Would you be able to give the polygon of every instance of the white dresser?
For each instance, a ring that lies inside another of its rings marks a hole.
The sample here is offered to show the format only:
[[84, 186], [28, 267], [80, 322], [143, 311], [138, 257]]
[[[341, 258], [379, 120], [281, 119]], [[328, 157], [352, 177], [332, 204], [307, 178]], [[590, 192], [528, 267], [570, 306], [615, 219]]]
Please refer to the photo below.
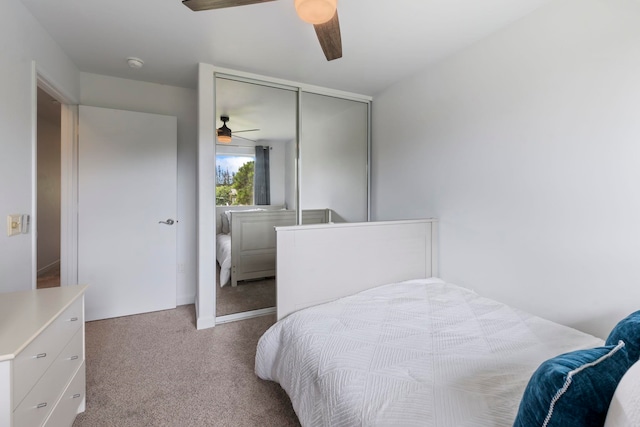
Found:
[[87, 286], [64, 286], [64, 287], [9, 293], [0, 293], [0, 427], [35, 427], [45, 425], [49, 427], [70, 427], [77, 414], [84, 411], [85, 401], [84, 293]]

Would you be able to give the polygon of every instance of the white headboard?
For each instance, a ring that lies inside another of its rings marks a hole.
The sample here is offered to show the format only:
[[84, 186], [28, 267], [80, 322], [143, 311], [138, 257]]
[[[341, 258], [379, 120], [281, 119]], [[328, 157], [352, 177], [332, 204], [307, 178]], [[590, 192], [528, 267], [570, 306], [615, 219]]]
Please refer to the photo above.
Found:
[[377, 286], [404, 280], [437, 276], [437, 219], [331, 224], [285, 227], [276, 227], [277, 239], [276, 271], [277, 293], [277, 314], [278, 320], [299, 309], [329, 301]]
[[240, 206], [234, 205], [232, 206], [216, 206], [215, 210], [216, 220], [215, 218], [216, 226], [216, 234], [221, 233], [221, 226], [222, 222], [221, 219], [221, 215], [226, 211], [241, 211], [258, 209], [271, 210], [279, 210], [286, 209], [286, 205], [252, 205]]

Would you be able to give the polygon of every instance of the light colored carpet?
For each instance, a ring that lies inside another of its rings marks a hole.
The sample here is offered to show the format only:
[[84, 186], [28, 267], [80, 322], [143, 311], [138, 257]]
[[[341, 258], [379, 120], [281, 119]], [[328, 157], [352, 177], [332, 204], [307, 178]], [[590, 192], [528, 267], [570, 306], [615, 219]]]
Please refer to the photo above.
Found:
[[86, 323], [87, 391], [87, 411], [76, 418], [73, 427], [131, 426], [300, 426], [288, 397], [278, 384], [259, 379], [254, 373], [255, 350], [258, 339], [275, 320], [275, 316], [266, 316], [220, 325], [210, 329], [198, 331], [194, 325], [195, 314], [193, 304], [165, 311], [91, 322]]

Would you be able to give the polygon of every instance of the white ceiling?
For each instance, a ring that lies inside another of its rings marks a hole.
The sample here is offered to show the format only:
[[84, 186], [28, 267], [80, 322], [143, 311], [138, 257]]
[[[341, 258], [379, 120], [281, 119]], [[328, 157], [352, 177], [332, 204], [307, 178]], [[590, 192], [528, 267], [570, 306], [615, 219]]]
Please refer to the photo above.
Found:
[[[338, 6], [344, 58], [329, 62], [325, 60], [312, 26], [297, 19], [292, 0], [285, 0], [219, 10], [194, 12], [175, 0], [21, 0], [81, 71], [190, 88], [196, 88], [197, 63], [203, 62], [219, 66], [373, 96], [395, 82], [492, 33], [529, 13], [550, 0], [340, 0]], [[130, 56], [141, 57], [146, 63], [141, 70], [128, 69], [126, 58]]]

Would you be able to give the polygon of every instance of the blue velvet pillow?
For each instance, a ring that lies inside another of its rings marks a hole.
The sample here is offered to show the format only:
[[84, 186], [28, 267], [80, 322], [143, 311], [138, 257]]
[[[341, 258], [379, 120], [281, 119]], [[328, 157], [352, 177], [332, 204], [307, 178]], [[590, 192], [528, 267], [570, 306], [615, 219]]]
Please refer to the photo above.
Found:
[[516, 427], [603, 427], [610, 402], [618, 383], [631, 364], [623, 341], [615, 345], [576, 351], [560, 355], [542, 363], [532, 376], [525, 390], [514, 425]]
[[614, 327], [606, 341], [606, 345], [613, 345], [617, 343], [621, 340], [625, 342], [630, 360], [633, 362], [637, 361], [640, 357], [640, 311], [636, 311], [622, 320]]

